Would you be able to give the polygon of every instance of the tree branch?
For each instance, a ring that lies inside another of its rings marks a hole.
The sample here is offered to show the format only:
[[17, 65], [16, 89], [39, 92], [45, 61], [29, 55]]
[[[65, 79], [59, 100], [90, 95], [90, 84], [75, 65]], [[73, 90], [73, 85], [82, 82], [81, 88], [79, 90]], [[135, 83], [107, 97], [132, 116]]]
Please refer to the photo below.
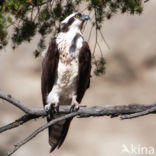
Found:
[[23, 104], [19, 101], [13, 98], [10, 94], [6, 94], [1, 91], [0, 92], [0, 98], [12, 104], [20, 109], [26, 113], [30, 113], [28, 112], [31, 111], [28, 107], [24, 106], [24, 104]]
[[[152, 104], [148, 105], [144, 104], [131, 104], [127, 105], [108, 105], [100, 106], [84, 107], [80, 107], [78, 111], [74, 112], [71, 112], [70, 106], [60, 106], [59, 108], [59, 112], [62, 116], [51, 121], [43, 125], [36, 130], [30, 135], [23, 140], [14, 145], [14, 147], [9, 151], [8, 155], [11, 155], [23, 145], [32, 139], [38, 134], [50, 126], [62, 120], [64, 120], [70, 118], [76, 117], [76, 116], [80, 118], [88, 117], [93, 116], [91, 117], [100, 116], [105, 116], [116, 117], [120, 116], [120, 119], [129, 119], [138, 117], [150, 114], [152, 114], [156, 113], [156, 104]], [[0, 91], [0, 98], [8, 102], [21, 110], [25, 113], [24, 115], [15, 121], [2, 127], [0, 127], [0, 133], [4, 132], [10, 129], [15, 128], [33, 119], [39, 118], [40, 117], [44, 117], [48, 116], [48, 113], [42, 108], [30, 108], [26, 106], [22, 103], [14, 98], [10, 95], [8, 95]]]
[[32, 139], [41, 132], [50, 126], [53, 125], [58, 122], [65, 119], [71, 118], [79, 114], [77, 113], [79, 112], [74, 112], [66, 115], [53, 120], [52, 120], [49, 122], [43, 125], [32, 133], [32, 134], [27, 137], [21, 141], [14, 145], [14, 147], [8, 152], [8, 156], [12, 155], [15, 151], [16, 151], [23, 145]]
[[153, 107], [144, 111], [138, 112], [133, 114], [127, 115], [123, 115], [119, 118], [123, 120], [124, 119], [130, 119], [142, 116], [152, 113], [156, 113], [156, 106]]
[[15, 128], [23, 124], [32, 119], [39, 118], [37, 116], [33, 116], [29, 114], [26, 114], [24, 115], [18, 119], [13, 122], [2, 127], [0, 127], [0, 133], [1, 133], [10, 129]]

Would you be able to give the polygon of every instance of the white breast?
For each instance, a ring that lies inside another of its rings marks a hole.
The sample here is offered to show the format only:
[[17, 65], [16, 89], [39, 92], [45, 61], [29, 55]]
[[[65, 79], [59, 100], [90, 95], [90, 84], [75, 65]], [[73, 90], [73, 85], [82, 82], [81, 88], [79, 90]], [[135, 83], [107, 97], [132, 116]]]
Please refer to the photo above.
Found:
[[[74, 92], [76, 89], [76, 84], [78, 73], [78, 61], [79, 60], [75, 59], [70, 62], [72, 63], [67, 63], [69, 64], [63, 62], [60, 60], [59, 59], [57, 74], [58, 72], [57, 79], [57, 80], [55, 84], [56, 85], [61, 89], [61, 92], [69, 90], [69, 91], [73, 90]], [[65, 92], [67, 93], [62, 93], [64, 94], [69, 93]]]
[[[74, 53], [69, 53], [69, 50], [73, 37], [71, 38], [66, 33], [66, 35], [62, 33], [63, 34], [58, 35], [56, 41], [58, 45], [59, 53], [59, 60], [58, 64], [56, 80], [52, 89], [47, 98], [47, 103], [58, 103], [59, 101], [59, 104], [69, 105], [71, 101], [73, 95], [75, 95], [77, 90], [77, 86], [78, 70], [79, 64], [78, 60], [79, 50], [82, 46], [83, 39], [81, 38], [78, 39], [77, 43], [77, 47]], [[74, 36], [73, 33], [72, 36]]]

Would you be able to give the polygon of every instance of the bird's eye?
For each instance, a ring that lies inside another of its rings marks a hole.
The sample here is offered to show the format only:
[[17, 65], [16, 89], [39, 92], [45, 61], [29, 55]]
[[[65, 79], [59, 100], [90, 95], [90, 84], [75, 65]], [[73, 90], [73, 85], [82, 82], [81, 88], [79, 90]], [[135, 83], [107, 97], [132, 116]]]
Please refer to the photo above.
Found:
[[74, 18], [79, 18], [81, 16], [78, 14], [74, 16], [76, 17]]

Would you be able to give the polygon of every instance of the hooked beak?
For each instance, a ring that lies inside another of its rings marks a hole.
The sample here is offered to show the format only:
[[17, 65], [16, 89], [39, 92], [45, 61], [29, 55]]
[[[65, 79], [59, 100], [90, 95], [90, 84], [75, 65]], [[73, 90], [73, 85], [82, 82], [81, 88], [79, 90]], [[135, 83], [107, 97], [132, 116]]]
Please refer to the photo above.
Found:
[[91, 18], [87, 15], [83, 15], [79, 18], [81, 21], [85, 21], [90, 19]]

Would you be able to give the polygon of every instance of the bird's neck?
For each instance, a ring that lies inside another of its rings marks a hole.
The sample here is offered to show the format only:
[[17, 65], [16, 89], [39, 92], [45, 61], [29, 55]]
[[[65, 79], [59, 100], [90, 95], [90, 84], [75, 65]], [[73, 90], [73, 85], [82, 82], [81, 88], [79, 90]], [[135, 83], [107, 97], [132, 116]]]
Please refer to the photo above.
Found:
[[57, 42], [59, 49], [66, 49], [68, 52], [70, 47], [71, 46], [74, 39], [77, 34], [79, 34], [79, 37], [80, 35], [83, 40], [82, 34], [79, 28], [72, 27], [74, 28], [71, 28], [67, 31], [69, 32], [63, 32], [59, 33], [56, 40], [57, 40]]
[[82, 35], [80, 28], [76, 27], [73, 27], [72, 29], [71, 27], [67, 33], [71, 33], [76, 34], [78, 33]]

